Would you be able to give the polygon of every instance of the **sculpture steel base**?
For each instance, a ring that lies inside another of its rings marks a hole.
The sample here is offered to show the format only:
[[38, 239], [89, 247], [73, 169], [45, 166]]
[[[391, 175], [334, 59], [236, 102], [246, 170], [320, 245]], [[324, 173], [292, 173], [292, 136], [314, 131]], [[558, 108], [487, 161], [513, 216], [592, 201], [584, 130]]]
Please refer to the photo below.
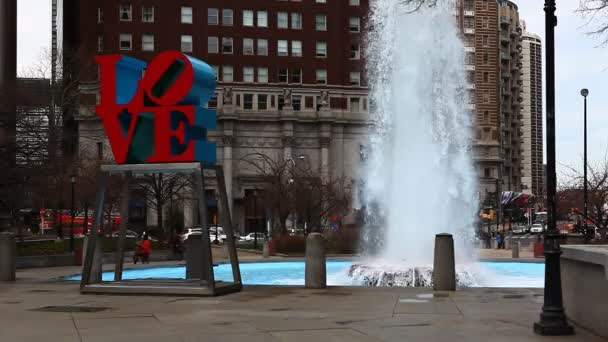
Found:
[[[221, 166], [196, 163], [171, 163], [169, 164], [149, 164], [105, 165], [101, 166], [93, 218], [93, 225], [88, 239], [80, 289], [81, 293], [86, 294], [151, 295], [192, 296], [214, 296], [241, 291], [242, 284], [231, 219], [223, 171]], [[123, 270], [126, 229], [128, 220], [129, 186], [130, 177], [134, 174], [149, 174], [151, 173], [189, 173], [195, 175], [195, 191], [198, 198], [198, 208], [201, 225], [203, 229], [203, 236], [201, 240], [200, 251], [197, 255], [201, 258], [200, 269], [197, 279], [164, 279], [122, 280]], [[94, 252], [97, 246], [98, 233], [102, 220], [106, 188], [108, 177], [112, 174], [120, 174], [124, 176], [120, 208], [121, 216], [114, 274], [114, 281], [103, 282], [93, 267]], [[233, 282], [215, 281], [210, 239], [206, 238], [209, 234], [204, 184], [204, 170], [211, 170], [215, 171], [220, 199], [220, 219], [227, 236], [226, 244], [233, 274]]]

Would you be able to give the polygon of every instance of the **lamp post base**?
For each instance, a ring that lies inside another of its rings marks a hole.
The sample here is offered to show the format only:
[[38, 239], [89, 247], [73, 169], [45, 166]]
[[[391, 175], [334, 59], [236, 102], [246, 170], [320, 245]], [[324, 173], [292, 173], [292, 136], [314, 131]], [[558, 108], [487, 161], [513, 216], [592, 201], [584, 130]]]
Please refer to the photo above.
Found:
[[574, 335], [574, 328], [567, 321], [565, 314], [560, 310], [553, 312], [545, 312], [541, 313], [541, 318], [540, 322], [534, 324], [534, 332], [539, 335], [546, 336], [565, 336]]

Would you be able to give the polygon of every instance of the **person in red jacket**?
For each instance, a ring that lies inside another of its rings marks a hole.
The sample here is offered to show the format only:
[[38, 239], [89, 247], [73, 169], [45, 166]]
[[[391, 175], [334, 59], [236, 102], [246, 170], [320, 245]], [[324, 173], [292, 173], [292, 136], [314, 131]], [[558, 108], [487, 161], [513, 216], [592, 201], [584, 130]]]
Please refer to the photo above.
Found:
[[151, 251], [151, 243], [149, 240], [147, 235], [144, 235], [143, 240], [139, 243], [136, 251], [134, 255], [134, 264], [138, 264], [137, 263], [140, 259], [142, 263], [149, 263], [149, 255]]

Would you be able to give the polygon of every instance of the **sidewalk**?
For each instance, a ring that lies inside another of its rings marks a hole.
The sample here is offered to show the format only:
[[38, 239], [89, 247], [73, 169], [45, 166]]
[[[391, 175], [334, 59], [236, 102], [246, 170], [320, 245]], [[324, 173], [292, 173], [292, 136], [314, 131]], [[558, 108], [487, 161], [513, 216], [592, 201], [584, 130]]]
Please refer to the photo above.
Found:
[[448, 293], [434, 293], [428, 289], [388, 289], [349, 287], [337, 287], [324, 290], [307, 290], [300, 287], [246, 286], [243, 292], [222, 297], [205, 298], [79, 295], [77, 283], [48, 280], [57, 276], [79, 272], [77, 267], [20, 270], [17, 283], [0, 283], [0, 318], [3, 341], [47, 342], [85, 341], [124, 342], [211, 341], [265, 342], [292, 341], [317, 342], [334, 341], [426, 341], [433, 342], [450, 341], [606, 341], [577, 327], [577, 336], [551, 339], [534, 335], [531, 325], [538, 319], [542, 304], [542, 289], [469, 289]]

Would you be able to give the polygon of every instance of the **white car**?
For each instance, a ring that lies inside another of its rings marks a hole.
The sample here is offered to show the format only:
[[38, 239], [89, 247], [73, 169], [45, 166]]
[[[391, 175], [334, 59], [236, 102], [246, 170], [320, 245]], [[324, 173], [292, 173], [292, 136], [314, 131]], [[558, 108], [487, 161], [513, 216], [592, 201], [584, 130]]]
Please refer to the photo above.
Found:
[[265, 237], [264, 233], [262, 233], [258, 232], [258, 233], [250, 233], [241, 238], [241, 240], [246, 241], [254, 241], [255, 239], [255, 235], [257, 234], [257, 239], [260, 240], [264, 240], [265, 238]]
[[532, 225], [530, 231], [532, 233], [542, 233], [543, 231], [543, 225], [538, 223], [536, 223]]
[[518, 226], [512, 229], [513, 234], [525, 234], [527, 230], [525, 226]]
[[[227, 236], [224, 231], [222, 227], [217, 227], [217, 240], [221, 242], [225, 242], [227, 240]], [[210, 227], [209, 230], [209, 237], [211, 242], [214, 242], [216, 239], [216, 227]]]
[[190, 235], [195, 234], [202, 234], [202, 228], [198, 228], [194, 227], [192, 228], [188, 228], [185, 233], [180, 236], [182, 241], [186, 241]]

